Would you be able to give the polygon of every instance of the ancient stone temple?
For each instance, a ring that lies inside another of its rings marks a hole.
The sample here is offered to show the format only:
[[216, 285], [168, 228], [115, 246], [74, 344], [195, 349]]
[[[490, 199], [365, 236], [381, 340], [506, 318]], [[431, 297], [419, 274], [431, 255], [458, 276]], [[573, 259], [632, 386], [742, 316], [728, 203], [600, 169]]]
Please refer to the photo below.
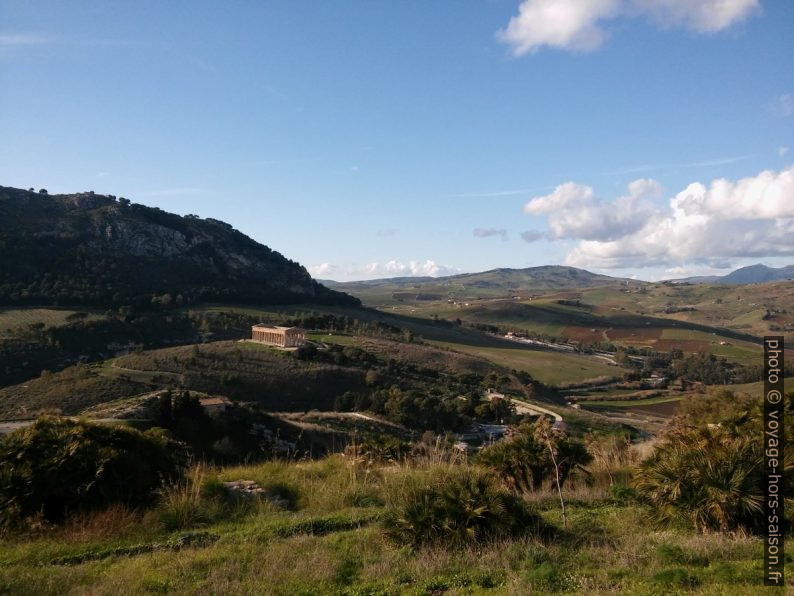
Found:
[[297, 347], [305, 341], [305, 331], [297, 327], [269, 326], [262, 324], [252, 325], [252, 340], [281, 347]]

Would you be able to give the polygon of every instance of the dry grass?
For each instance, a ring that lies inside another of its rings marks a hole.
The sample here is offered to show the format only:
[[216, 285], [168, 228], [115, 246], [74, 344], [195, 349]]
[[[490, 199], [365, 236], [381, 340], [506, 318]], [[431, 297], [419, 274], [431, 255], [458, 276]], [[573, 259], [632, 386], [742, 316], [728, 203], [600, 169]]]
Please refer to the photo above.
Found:
[[[337, 456], [317, 461], [279, 462], [219, 469], [198, 466], [191, 471], [189, 482], [172, 488], [156, 512], [144, 513], [118, 508], [72, 518], [63, 528], [46, 536], [7, 541], [0, 548], [0, 593], [60, 594], [65, 593], [116, 594], [122, 593], [325, 594], [391, 594], [476, 593], [521, 594], [563, 592], [586, 593], [677, 593], [683, 588], [664, 584], [655, 578], [680, 567], [695, 584], [694, 593], [753, 594], [762, 578], [756, 570], [761, 544], [758, 538], [714, 534], [696, 535], [686, 529], [663, 529], [649, 524], [644, 509], [608, 498], [609, 478], [591, 465], [592, 480], [575, 474], [565, 489], [569, 507], [569, 531], [546, 543], [530, 538], [508, 539], [478, 547], [446, 548], [435, 546], [404, 549], [385, 539], [378, 524], [341, 526], [315, 532], [304, 522], [323, 518], [352, 519], [382, 511], [395, 493], [409, 486], [426, 484], [462, 470], [453, 453], [442, 443], [424, 461], [383, 465]], [[212, 499], [212, 488], [223, 480], [253, 479], [262, 486], [293, 493], [296, 510], [285, 510], [267, 504], [206, 520], [195, 517], [180, 533], [202, 529], [220, 536], [216, 542], [198, 547], [92, 560], [72, 565], [46, 565], [48, 559], [96, 548], [107, 549], [122, 543], [161, 542], [173, 535], [164, 531], [158, 515], [167, 507], [203, 510]], [[555, 492], [542, 490], [526, 499], [550, 524], [562, 525]], [[616, 460], [613, 476], [622, 476], [653, 447], [649, 442], [632, 446]], [[285, 526], [302, 526], [301, 531], [275, 532]]]
[[100, 511], [74, 514], [60, 529], [59, 536], [66, 542], [76, 544], [128, 537], [139, 532], [142, 526], [153, 526], [153, 513], [132, 509], [120, 504], [116, 504]]

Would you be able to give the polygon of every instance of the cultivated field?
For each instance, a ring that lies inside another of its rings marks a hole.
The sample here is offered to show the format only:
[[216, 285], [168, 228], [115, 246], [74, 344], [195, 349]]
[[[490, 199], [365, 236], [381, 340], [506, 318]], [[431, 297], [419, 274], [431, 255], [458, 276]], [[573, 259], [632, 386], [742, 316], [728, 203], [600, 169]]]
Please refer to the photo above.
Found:
[[83, 310], [48, 308], [18, 308], [8, 309], [0, 308], [0, 338], [7, 334], [11, 330], [39, 324], [49, 327], [57, 327], [65, 324], [77, 316], [84, 316], [86, 320], [97, 319], [103, 316], [97, 313], [93, 313]]

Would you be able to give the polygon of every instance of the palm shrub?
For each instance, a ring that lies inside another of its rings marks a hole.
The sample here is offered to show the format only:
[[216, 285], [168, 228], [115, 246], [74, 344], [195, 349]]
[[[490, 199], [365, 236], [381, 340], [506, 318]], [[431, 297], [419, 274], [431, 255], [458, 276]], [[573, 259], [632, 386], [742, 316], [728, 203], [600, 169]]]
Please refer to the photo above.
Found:
[[411, 444], [394, 437], [380, 435], [372, 437], [367, 437], [362, 442], [349, 444], [345, 451], [348, 456], [359, 458], [370, 463], [388, 463], [397, 462], [403, 460], [410, 452]]
[[58, 521], [71, 511], [97, 509], [113, 503], [122, 503], [134, 506], [152, 503], [163, 483], [177, 480], [183, 474], [188, 454], [184, 446], [167, 438], [161, 431], [151, 430], [144, 433], [128, 427], [93, 424], [61, 417], [44, 416], [27, 428], [21, 429], [0, 439], [0, 522], [8, 526], [32, 516], [41, 515], [48, 521]]
[[485, 448], [478, 454], [477, 462], [495, 471], [510, 488], [516, 492], [527, 493], [542, 489], [544, 483], [548, 480], [556, 487], [555, 459], [559, 470], [560, 489], [573, 471], [592, 461], [592, 457], [581, 442], [566, 436], [558, 432], [554, 432], [554, 457], [545, 441], [536, 432], [537, 428], [544, 423], [540, 421], [534, 425], [530, 424], [523, 424], [514, 435]]
[[[650, 457], [641, 462], [635, 474], [634, 484], [640, 496], [653, 510], [653, 517], [662, 522], [686, 520], [699, 531], [742, 532], [760, 532], [764, 531], [765, 470], [760, 409], [755, 407], [716, 424], [689, 426], [682, 422], [672, 429]], [[794, 455], [789, 452], [783, 459], [783, 475], [786, 481], [782, 488], [783, 497], [790, 500], [794, 494]], [[793, 422], [790, 408], [786, 413], [786, 425], [790, 428]]]
[[530, 511], [522, 500], [505, 490], [490, 473], [474, 468], [462, 467], [445, 474], [436, 475], [427, 482], [410, 482], [402, 486], [392, 498], [382, 522], [386, 535], [397, 542], [415, 547], [430, 543], [442, 543], [458, 546], [470, 544], [480, 544], [491, 540], [528, 533], [546, 533], [548, 528], [539, 516]]

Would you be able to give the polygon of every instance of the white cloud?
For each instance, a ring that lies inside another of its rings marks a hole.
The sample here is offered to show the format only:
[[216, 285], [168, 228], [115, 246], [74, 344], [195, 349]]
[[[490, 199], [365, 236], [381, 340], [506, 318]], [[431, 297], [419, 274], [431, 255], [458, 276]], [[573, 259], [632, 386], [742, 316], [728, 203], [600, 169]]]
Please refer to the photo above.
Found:
[[601, 45], [606, 35], [604, 28], [605, 23], [620, 17], [645, 17], [659, 25], [667, 27], [684, 27], [703, 33], [717, 32], [745, 19], [759, 7], [759, 0], [525, 0], [520, 4], [518, 15], [511, 18], [506, 28], [497, 32], [497, 37], [510, 46], [514, 55], [521, 55], [536, 51], [544, 46], [575, 51], [592, 51]]
[[334, 274], [336, 272], [337, 268], [333, 265], [327, 262], [307, 267], [307, 269], [313, 277], [323, 277]]
[[641, 228], [653, 212], [652, 200], [661, 197], [661, 186], [657, 181], [650, 179], [639, 179], [629, 185], [628, 194], [610, 202], [598, 200], [592, 187], [570, 182], [560, 185], [550, 194], [533, 198], [524, 207], [524, 212], [531, 215], [547, 215], [550, 238], [574, 238], [603, 241], [618, 238]]
[[423, 261], [408, 260], [410, 261], [391, 260], [384, 262], [372, 262], [362, 265], [356, 265], [339, 266], [327, 262], [307, 267], [307, 269], [313, 277], [324, 277], [342, 281], [384, 278], [393, 277], [434, 277], [457, 274], [460, 270], [442, 265], [429, 259]]
[[584, 51], [594, 50], [602, 44], [604, 33], [598, 25], [601, 20], [614, 17], [620, 12], [621, 0], [525, 0], [519, 7], [519, 14], [511, 18], [506, 28], [498, 32], [499, 39], [511, 46], [514, 54], [519, 55], [535, 51], [544, 45], [552, 47]]
[[786, 156], [789, 151], [789, 147], [785, 146], [782, 146], [778, 148], [778, 156], [782, 158]]
[[683, 26], [699, 32], [708, 33], [717, 32], [745, 19], [760, 6], [759, 0], [632, 0], [633, 8], [643, 14], [647, 14], [656, 22], [664, 26]]
[[780, 172], [764, 171], [753, 177], [746, 178], [733, 182], [723, 178], [712, 181], [709, 189], [699, 182], [691, 184], [669, 201], [674, 214], [681, 212], [687, 216], [696, 217], [700, 215], [723, 219], [761, 219], [790, 218], [794, 217], [794, 166]]
[[[583, 267], [617, 268], [640, 267], [673, 267], [694, 264], [718, 268], [725, 268], [730, 260], [746, 257], [794, 256], [794, 165], [778, 172], [767, 171], [736, 181], [717, 179], [706, 185], [695, 181], [670, 199], [666, 210], [654, 209], [639, 228], [609, 237], [593, 233], [593, 221], [586, 225], [574, 218], [579, 210], [576, 203], [561, 207], [556, 211], [546, 211], [551, 229], [557, 230], [556, 237], [575, 238], [581, 240], [566, 256], [566, 264]], [[586, 196], [585, 212], [592, 203], [592, 189], [568, 183], [579, 188], [579, 196]], [[607, 205], [617, 205], [619, 199], [613, 203], [602, 203], [597, 211], [609, 216]], [[634, 187], [648, 186], [648, 180]]]
[[392, 275], [407, 276], [426, 276], [435, 277], [454, 274], [457, 270], [437, 263], [430, 259], [423, 261], [415, 261], [411, 260], [406, 263], [394, 260], [388, 262], [383, 266], [382, 271]]
[[487, 228], [475, 228], [473, 231], [473, 235], [478, 238], [485, 238], [499, 236], [503, 242], [509, 239], [507, 230], [503, 229]]

